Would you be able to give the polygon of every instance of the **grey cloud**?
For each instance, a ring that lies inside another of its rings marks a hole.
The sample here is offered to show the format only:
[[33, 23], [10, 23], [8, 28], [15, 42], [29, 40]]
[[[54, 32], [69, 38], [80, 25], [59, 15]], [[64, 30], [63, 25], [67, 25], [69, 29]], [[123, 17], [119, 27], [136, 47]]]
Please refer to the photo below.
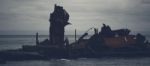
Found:
[[[0, 0], [0, 31], [2, 30], [6, 30], [10, 31], [13, 30], [20, 31], [18, 30], [27, 31], [44, 31], [42, 30], [48, 31], [49, 24], [48, 19], [49, 19], [49, 15], [53, 10], [54, 5], [55, 3], [59, 5], [63, 6], [70, 15], [70, 20], [68, 21], [72, 23], [73, 24], [66, 27], [66, 31], [71, 31], [77, 28], [79, 30], [85, 31], [86, 30], [89, 28], [94, 26], [95, 27], [100, 28], [101, 24], [104, 23], [111, 25], [114, 29], [126, 27], [126, 25], [133, 30], [149, 30], [146, 28], [150, 28], [147, 26], [150, 26], [150, 18], [149, 20], [150, 14], [150, 7], [149, 0]], [[141, 25], [143, 27], [138, 27]]]

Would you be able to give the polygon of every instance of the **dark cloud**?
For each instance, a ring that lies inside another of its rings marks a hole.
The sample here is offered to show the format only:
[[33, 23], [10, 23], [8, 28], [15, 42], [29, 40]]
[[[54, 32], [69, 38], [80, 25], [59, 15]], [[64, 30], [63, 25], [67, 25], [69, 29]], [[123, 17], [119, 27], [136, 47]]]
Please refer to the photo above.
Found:
[[150, 4], [150, 0], [141, 0], [142, 3], [146, 4]]

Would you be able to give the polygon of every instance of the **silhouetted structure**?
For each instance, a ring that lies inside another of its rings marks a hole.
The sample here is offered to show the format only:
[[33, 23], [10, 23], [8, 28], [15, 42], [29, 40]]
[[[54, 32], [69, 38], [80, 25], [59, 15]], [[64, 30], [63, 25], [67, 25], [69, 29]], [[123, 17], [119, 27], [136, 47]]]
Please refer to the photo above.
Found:
[[38, 33], [36, 33], [36, 43], [38, 46], [39, 42], [38, 37]]
[[[93, 57], [108, 56], [114, 55], [115, 56], [119, 55], [125, 56], [124, 53], [127, 56], [131, 55], [133, 56], [137, 54], [144, 54], [143, 51], [146, 53], [148, 53], [150, 55], [149, 49], [150, 51], [150, 47], [148, 47], [149, 41], [145, 42], [145, 36], [144, 36], [140, 34], [134, 35], [130, 35], [130, 30], [128, 29], [124, 29], [112, 30], [110, 26], [108, 25], [103, 24], [103, 25], [100, 32], [98, 32], [98, 29], [94, 28], [94, 35], [93, 35], [88, 39], [84, 37], [88, 36], [88, 31], [92, 30], [93, 28], [88, 29], [82, 36], [81, 35], [77, 41], [76, 33], [76, 29], [75, 32], [75, 42], [70, 44], [68, 39], [67, 37], [64, 41], [64, 27], [69, 24], [68, 22], [69, 18], [69, 14], [63, 9], [63, 7], [55, 5], [54, 12], [50, 14], [50, 20], [49, 18], [50, 23], [49, 34], [49, 40], [47, 39], [39, 43], [38, 40], [38, 32], [36, 35], [36, 40], [37, 45], [32, 47], [33, 46], [24, 46], [23, 48], [32, 51], [30, 50], [35, 50], [44, 55], [49, 57], [50, 58], [71, 58], [78, 57], [76, 58], [83, 57]], [[136, 52], [138, 53], [134, 53], [134, 51]], [[140, 53], [139, 51], [140, 49]], [[32, 49], [33, 48], [35, 49]]]
[[50, 23], [50, 27], [49, 32], [50, 36], [49, 34], [50, 44], [60, 45], [58, 46], [62, 47], [64, 46], [64, 27], [69, 24], [68, 22], [69, 18], [69, 14], [63, 9], [63, 7], [55, 5], [54, 12], [50, 14], [50, 20], [49, 18]]
[[112, 30], [109, 25], [107, 25], [103, 24], [103, 25], [100, 32], [98, 32], [98, 29], [94, 28], [94, 35], [92, 35], [89, 39], [85, 38], [88, 34], [88, 31], [93, 29], [93, 27], [89, 29], [77, 40], [76, 33], [76, 29], [75, 32], [75, 42], [70, 44], [69, 45], [69, 40], [67, 37], [64, 41], [64, 27], [69, 24], [68, 22], [69, 18], [69, 14], [63, 9], [63, 7], [55, 5], [54, 12], [50, 14], [50, 20], [49, 18], [50, 23], [49, 34], [49, 39], [45, 39], [44, 41], [40, 42], [39, 43], [38, 37], [38, 33], [36, 33], [36, 45], [24, 45], [23, 44], [22, 49], [12, 50], [4, 51], [0, 51], [0, 62], [4, 60], [16, 60], [35, 59], [39, 59], [58, 58], [73, 58], [90, 57], [94, 58], [108, 56], [129, 56], [133, 57], [138, 56], [150, 56], [150, 44], [142, 34], [133, 35], [129, 34], [130, 32], [130, 30], [128, 29], [124, 29]]
[[115, 30], [111, 30], [111, 29], [109, 25], [105, 26], [107, 25], [103, 24], [103, 28], [102, 26], [100, 34], [106, 37], [112, 37], [116, 35], [121, 36], [125, 36], [129, 35], [130, 31], [129, 29], [123, 29]]

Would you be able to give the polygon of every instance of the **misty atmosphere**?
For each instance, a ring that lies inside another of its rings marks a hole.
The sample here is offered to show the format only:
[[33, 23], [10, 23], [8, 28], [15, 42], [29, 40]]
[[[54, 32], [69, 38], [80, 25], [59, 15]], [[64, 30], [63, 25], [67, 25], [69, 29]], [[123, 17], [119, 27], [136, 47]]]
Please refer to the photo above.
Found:
[[45, 66], [149, 66], [150, 64], [150, 29], [149, 31], [150, 25], [150, 0], [0, 0], [0, 66], [40, 66], [44, 65]]
[[149, 35], [150, 29], [149, 31], [150, 22], [150, 18], [149, 20], [150, 14], [150, 1], [148, 0], [1, 0], [0, 3], [0, 34], [2, 35], [6, 34], [7, 35], [18, 35], [16, 34], [25, 35], [33, 35], [37, 32], [39, 32], [39, 34], [46, 35], [48, 35], [48, 31], [49, 25], [48, 21], [49, 17], [49, 13], [53, 11], [54, 4], [57, 4], [62, 6], [67, 10], [70, 15], [70, 17], [69, 22], [72, 24], [65, 27], [66, 34], [73, 34], [74, 30], [77, 29], [78, 34], [82, 34], [88, 29], [92, 27], [100, 28], [99, 29], [99, 31], [103, 23], [110, 25], [111, 25], [112, 29], [127, 28], [131, 29], [132, 31], [132, 33], [137, 33], [139, 32], [144, 34]]

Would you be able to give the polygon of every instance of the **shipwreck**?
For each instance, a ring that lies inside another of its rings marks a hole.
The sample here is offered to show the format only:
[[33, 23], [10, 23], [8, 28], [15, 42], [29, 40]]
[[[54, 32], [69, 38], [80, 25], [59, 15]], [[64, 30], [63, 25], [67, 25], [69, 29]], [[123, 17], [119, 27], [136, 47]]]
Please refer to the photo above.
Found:
[[[75, 32], [75, 42], [69, 44], [69, 42], [68, 38], [64, 39], [64, 34], [65, 30], [64, 27], [69, 24], [71, 24], [68, 22], [69, 18], [69, 14], [63, 8], [63, 7], [55, 5], [54, 12], [50, 14], [50, 18], [49, 20], [50, 24], [49, 33], [49, 38], [42, 42], [39, 42], [37, 38], [36, 42], [37, 42], [36, 48], [39, 50], [36, 50], [41, 52], [38, 52], [49, 57], [54, 58], [63, 58], [61, 57], [68, 58], [86, 57], [93, 57], [110, 56], [126, 56], [141, 55], [147, 53], [146, 55], [150, 55], [149, 48], [149, 43], [145, 36], [139, 33], [137, 35], [133, 35], [129, 33], [132, 31], [128, 29], [124, 29], [112, 30], [110, 26], [108, 25], [103, 24], [102, 28], [101, 26], [101, 31], [97, 31], [99, 30], [96, 28], [91, 28], [86, 32], [77, 40], [76, 35], [76, 29]], [[93, 29], [95, 34], [88, 39], [83, 38], [86, 37], [88, 35], [88, 31]], [[35, 36], [38, 37], [38, 36], [39, 35]]]
[[[100, 28], [102, 30], [100, 31], [99, 32], [97, 28], [91, 28], [86, 32], [78, 39], [76, 37], [76, 29], [75, 32], [75, 42], [69, 44], [69, 42], [68, 38], [64, 38], [65, 26], [69, 25], [70, 23], [68, 22], [69, 18], [69, 15], [67, 11], [61, 6], [55, 5], [54, 10], [54, 12], [50, 14], [50, 18], [49, 20], [50, 24], [49, 31], [49, 39], [46, 39], [40, 43], [38, 37], [38, 33], [36, 33], [36, 45], [30, 46], [32, 45], [23, 45], [21, 49], [11, 50], [1, 51], [0, 54], [0, 58], [2, 58], [4, 60], [15, 60], [36, 59], [58, 58], [79, 58], [83, 57], [90, 58], [97, 58], [107, 56], [113, 57], [112, 56], [118, 57], [119, 56], [127, 57], [144, 56], [150, 56], [150, 44], [144, 35], [143, 35], [139, 33], [137, 35], [133, 35], [129, 33], [132, 31], [128, 29], [124, 29], [112, 30], [110, 26], [105, 24]], [[84, 37], [88, 36], [88, 31], [93, 29], [94, 30], [94, 34], [88, 39], [84, 38]]]

